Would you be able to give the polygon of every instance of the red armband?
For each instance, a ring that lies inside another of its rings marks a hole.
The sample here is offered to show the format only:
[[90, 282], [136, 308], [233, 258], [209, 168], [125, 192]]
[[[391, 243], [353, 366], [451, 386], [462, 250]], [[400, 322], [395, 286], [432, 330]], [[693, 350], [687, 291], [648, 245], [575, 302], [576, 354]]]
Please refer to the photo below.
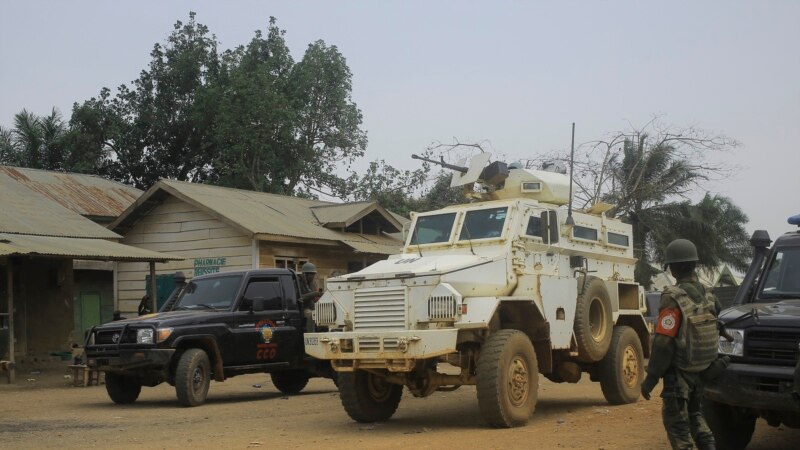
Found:
[[681, 317], [681, 312], [679, 308], [665, 308], [660, 313], [657, 321], [655, 333], [661, 334], [666, 336], [673, 337], [677, 335], [679, 329]]

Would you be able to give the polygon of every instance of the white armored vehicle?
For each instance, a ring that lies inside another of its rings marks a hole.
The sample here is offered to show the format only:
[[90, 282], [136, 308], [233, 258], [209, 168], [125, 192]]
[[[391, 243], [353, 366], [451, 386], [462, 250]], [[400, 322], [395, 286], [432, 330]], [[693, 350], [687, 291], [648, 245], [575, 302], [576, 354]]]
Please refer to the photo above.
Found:
[[612, 404], [632, 403], [639, 397], [644, 357], [649, 356], [648, 330], [642, 313], [645, 309], [643, 289], [635, 282], [631, 226], [602, 214], [610, 207], [601, 203], [581, 213], [562, 208], [569, 201], [569, 176], [559, 173], [512, 168], [501, 162], [487, 164], [489, 157], [486, 153], [473, 157], [469, 167], [444, 165], [454, 170], [453, 185], [463, 185], [474, 202], [414, 215], [402, 252], [353, 274], [328, 279], [327, 289], [316, 307], [316, 322], [330, 331], [305, 334], [306, 353], [317, 358], [330, 360], [338, 375], [341, 399], [346, 412], [358, 422], [388, 420], [398, 407], [404, 385], [418, 398], [468, 385], [475, 385], [481, 414], [490, 425], [500, 427], [521, 426], [528, 421], [536, 405], [540, 373], [554, 382], [578, 382], [584, 372], [600, 384], [605, 398]]

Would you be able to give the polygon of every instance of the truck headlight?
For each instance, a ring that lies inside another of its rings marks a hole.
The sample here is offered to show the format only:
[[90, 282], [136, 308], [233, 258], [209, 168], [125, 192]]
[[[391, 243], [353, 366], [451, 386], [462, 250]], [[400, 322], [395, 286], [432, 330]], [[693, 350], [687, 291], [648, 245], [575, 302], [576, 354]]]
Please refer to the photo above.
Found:
[[154, 329], [150, 328], [137, 329], [137, 343], [144, 344], [150, 344], [154, 343]]
[[726, 337], [720, 336], [718, 343], [718, 352], [721, 354], [735, 356], [743, 356], [744, 338], [744, 330], [738, 329], [726, 329], [726, 332], [735, 339], [732, 341], [728, 341]]

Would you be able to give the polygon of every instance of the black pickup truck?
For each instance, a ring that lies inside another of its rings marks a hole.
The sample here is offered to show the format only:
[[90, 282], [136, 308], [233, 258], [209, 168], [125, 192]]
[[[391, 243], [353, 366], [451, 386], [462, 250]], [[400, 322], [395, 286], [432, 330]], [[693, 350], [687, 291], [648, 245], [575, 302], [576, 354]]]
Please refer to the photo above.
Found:
[[138, 398], [142, 386], [155, 386], [166, 381], [175, 387], [178, 400], [183, 406], [196, 406], [205, 402], [211, 379], [220, 382], [237, 375], [251, 373], [270, 373], [273, 383], [281, 392], [289, 394], [300, 392], [311, 377], [336, 377], [329, 363], [305, 356], [303, 338], [303, 316], [299, 303], [297, 278], [293, 271], [286, 269], [268, 269], [219, 273], [197, 277], [184, 286], [158, 313], [104, 324], [89, 331], [85, 348], [87, 366], [105, 373], [107, 394], [115, 403], [132, 403]]
[[[720, 337], [719, 353], [730, 357], [731, 363], [720, 380], [706, 387], [704, 409], [707, 420], [714, 434], [718, 449], [744, 449], [751, 439], [757, 418], [762, 418], [770, 425], [800, 428], [800, 362], [798, 362], [800, 338], [800, 231], [790, 232], [779, 237], [771, 249], [767, 248], [771, 240], [765, 230], [755, 231], [751, 242], [755, 249], [755, 256], [733, 301], [733, 306], [721, 312], [719, 318], [727, 337]], [[800, 216], [794, 216], [789, 223], [800, 225]]]

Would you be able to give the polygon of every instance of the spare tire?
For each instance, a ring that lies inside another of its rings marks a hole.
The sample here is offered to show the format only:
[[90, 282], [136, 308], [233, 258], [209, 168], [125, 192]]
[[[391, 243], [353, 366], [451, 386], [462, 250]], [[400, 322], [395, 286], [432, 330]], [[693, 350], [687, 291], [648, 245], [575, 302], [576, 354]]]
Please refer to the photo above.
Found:
[[613, 332], [613, 324], [610, 297], [603, 281], [595, 277], [589, 277], [584, 284], [584, 277], [578, 277], [578, 292], [574, 324], [574, 331], [578, 346], [579, 354], [578, 359], [582, 362], [592, 363], [602, 360], [609, 348]]

